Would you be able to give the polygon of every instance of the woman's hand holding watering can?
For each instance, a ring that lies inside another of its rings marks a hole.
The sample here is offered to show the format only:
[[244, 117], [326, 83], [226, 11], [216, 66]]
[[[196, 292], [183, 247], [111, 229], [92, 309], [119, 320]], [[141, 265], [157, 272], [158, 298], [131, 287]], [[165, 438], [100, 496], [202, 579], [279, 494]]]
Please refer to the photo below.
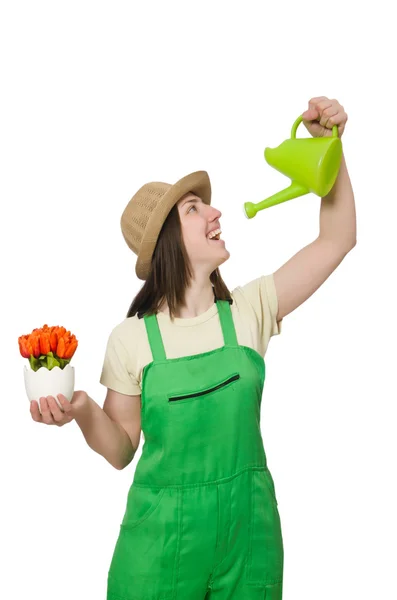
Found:
[[[257, 203], [245, 202], [243, 207], [244, 215], [251, 220], [259, 211], [309, 193], [313, 193], [320, 197], [326, 196], [332, 188], [337, 177], [342, 157], [342, 148], [341, 139], [348, 117], [342, 105], [336, 100], [322, 96], [313, 98], [309, 102], [309, 109], [302, 113], [293, 124], [291, 131], [291, 137], [275, 148], [265, 148], [264, 156], [268, 164], [291, 179], [290, 186]], [[299, 123], [303, 123], [313, 138], [297, 138], [296, 134]]]
[[302, 113], [303, 123], [306, 128], [313, 137], [323, 137], [332, 136], [332, 129], [337, 124], [339, 139], [343, 134], [348, 117], [343, 106], [335, 99], [331, 100], [324, 96], [312, 98], [308, 103], [309, 109]]

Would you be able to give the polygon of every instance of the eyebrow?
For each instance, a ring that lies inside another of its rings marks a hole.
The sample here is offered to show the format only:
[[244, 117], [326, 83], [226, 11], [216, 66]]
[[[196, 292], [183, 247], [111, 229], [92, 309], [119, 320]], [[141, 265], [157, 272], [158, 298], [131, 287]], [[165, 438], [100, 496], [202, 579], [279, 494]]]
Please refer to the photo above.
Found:
[[197, 203], [202, 201], [197, 198], [191, 198], [186, 200], [185, 200], [182, 205], [182, 208], [185, 204], [190, 203]]

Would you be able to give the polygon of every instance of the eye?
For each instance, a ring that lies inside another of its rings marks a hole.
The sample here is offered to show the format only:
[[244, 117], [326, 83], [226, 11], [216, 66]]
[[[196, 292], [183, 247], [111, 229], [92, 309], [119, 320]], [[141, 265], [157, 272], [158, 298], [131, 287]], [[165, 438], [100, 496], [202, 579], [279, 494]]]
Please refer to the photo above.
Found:
[[188, 212], [188, 214], [193, 207], [196, 211], [197, 209], [195, 205], [193, 205], [189, 208]]

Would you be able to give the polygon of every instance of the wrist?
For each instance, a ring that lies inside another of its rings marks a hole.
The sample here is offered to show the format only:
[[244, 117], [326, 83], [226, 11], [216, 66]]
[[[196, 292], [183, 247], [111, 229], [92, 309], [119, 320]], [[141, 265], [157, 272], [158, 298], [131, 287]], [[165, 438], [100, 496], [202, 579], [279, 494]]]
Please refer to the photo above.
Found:
[[73, 402], [72, 406], [74, 407], [74, 416], [77, 421], [81, 418], [84, 418], [90, 411], [93, 403], [93, 399], [89, 397], [87, 393], [83, 391], [78, 391], [80, 392], [75, 392], [77, 398]]

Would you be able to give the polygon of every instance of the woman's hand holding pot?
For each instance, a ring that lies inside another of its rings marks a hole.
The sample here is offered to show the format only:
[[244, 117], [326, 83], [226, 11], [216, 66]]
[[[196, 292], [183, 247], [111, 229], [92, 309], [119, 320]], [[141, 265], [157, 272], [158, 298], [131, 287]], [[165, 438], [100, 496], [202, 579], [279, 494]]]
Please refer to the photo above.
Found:
[[88, 395], [84, 390], [74, 391], [71, 402], [62, 394], [58, 394], [57, 398], [62, 408], [59, 407], [53, 396], [40, 397], [41, 415], [38, 403], [35, 399], [30, 402], [30, 410], [32, 418], [36, 422], [60, 426], [70, 422], [75, 418], [77, 413], [88, 403]]

